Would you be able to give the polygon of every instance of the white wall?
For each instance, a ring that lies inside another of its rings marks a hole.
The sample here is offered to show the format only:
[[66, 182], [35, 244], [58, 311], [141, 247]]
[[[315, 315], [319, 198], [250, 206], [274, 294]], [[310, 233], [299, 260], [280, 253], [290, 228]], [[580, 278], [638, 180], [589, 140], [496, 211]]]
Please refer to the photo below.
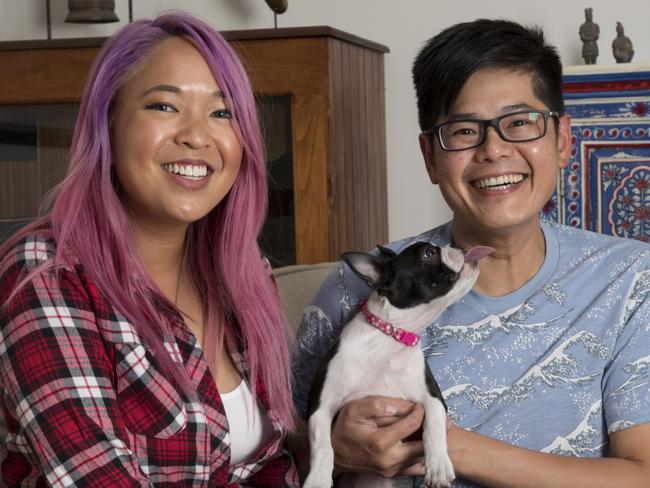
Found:
[[[646, 0], [590, 0], [584, 3], [573, 0], [468, 0], [460, 1], [438, 0], [289, 0], [289, 8], [285, 14], [278, 16], [278, 27], [328, 25], [386, 45], [392, 50], [386, 57], [386, 127], [387, 131], [389, 230], [391, 240], [419, 232], [448, 219], [450, 214], [438, 191], [429, 182], [419, 153], [416, 108], [410, 77], [410, 65], [422, 43], [448, 25], [481, 17], [502, 17], [543, 27], [549, 40], [559, 48], [564, 65], [582, 64], [580, 40], [577, 33], [579, 26], [584, 20], [583, 8], [592, 7], [601, 31], [599, 64], [615, 64], [610, 44], [616, 35], [616, 21], [622, 22], [636, 50], [633, 62], [650, 63], [650, 2]], [[273, 27], [273, 15], [263, 0], [133, 0], [134, 18], [149, 17], [169, 8], [181, 8], [201, 16], [223, 30]], [[0, 40], [20, 40], [46, 37], [44, 0], [0, 0]], [[116, 0], [116, 12], [121, 19], [120, 23], [97, 25], [64, 24], [67, 7], [66, 0], [52, 0], [52, 38], [109, 35], [128, 20], [127, 0]], [[7, 75], [6, 67], [2, 67], [1, 76]]]

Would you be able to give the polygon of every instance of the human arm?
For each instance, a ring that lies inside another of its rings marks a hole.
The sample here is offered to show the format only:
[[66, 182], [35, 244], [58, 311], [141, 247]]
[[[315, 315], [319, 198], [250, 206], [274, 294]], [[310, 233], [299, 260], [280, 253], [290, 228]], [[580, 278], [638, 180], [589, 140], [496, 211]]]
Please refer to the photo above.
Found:
[[[11, 434], [15, 441], [8, 451], [2, 465], [2, 475], [7, 483], [19, 484], [27, 473], [40, 474], [52, 485], [86, 484], [90, 486], [118, 486], [131, 487], [150, 486], [129, 446], [126, 430], [119, 420], [119, 409], [115, 389], [114, 367], [109, 358], [95, 321], [90, 299], [73, 270], [65, 270], [56, 276], [49, 271], [34, 277], [0, 314], [0, 383], [4, 391], [5, 404], [16, 428]], [[16, 263], [4, 271], [1, 297], [7, 298], [10, 284], [22, 270], [19, 257]]]
[[464, 478], [491, 488], [561, 488], [565, 487], [578, 488], [609, 488], [613, 486], [624, 486], [628, 488], [650, 488], [650, 422], [614, 433], [610, 437], [609, 458], [584, 458], [564, 456], [534, 451], [518, 447], [451, 425], [448, 434], [448, 450], [458, 478]]
[[[610, 437], [608, 458], [584, 458], [549, 454], [522, 448], [463, 429], [449, 422], [448, 449], [457, 478], [464, 478], [490, 488], [581, 488], [624, 486], [628, 488], [650, 488], [650, 422], [613, 433]], [[424, 469], [419, 462], [423, 454], [422, 442], [418, 440], [399, 441], [418, 431], [424, 413], [419, 405], [400, 419], [409, 410], [400, 410], [395, 417], [385, 416], [383, 422], [394, 422], [390, 426], [380, 427], [382, 415], [377, 415], [389, 404], [398, 404], [401, 400], [382, 397], [370, 398], [349, 403], [342, 411], [333, 427], [332, 436], [337, 472], [354, 471], [373, 471], [386, 477], [400, 475], [424, 475]]]
[[[464, 478], [489, 488], [574, 488], [587, 487], [591, 488], [621, 486], [628, 488], [650, 488], [650, 422], [614, 433], [610, 437], [609, 458], [584, 458], [554, 455], [522, 448], [463, 429], [449, 422], [448, 449], [457, 478]], [[424, 469], [418, 461], [423, 453], [421, 441], [415, 440], [394, 443], [395, 438], [408, 432], [416, 432], [421, 424], [423, 412], [415, 410], [388, 427], [380, 427], [371, 420], [377, 411], [386, 407], [387, 402], [396, 403], [396, 399], [371, 398], [349, 403], [342, 411], [333, 428], [332, 441], [335, 452], [335, 460], [338, 472], [353, 471], [373, 471], [386, 477], [393, 477], [399, 474], [410, 475], [424, 475]]]

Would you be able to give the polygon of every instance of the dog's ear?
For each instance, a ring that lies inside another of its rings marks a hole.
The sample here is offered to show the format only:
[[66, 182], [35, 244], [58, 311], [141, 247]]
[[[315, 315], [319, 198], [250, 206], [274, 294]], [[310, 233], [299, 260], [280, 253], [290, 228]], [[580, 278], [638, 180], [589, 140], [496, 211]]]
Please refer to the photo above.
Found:
[[378, 248], [381, 254], [381, 256], [390, 258], [394, 257], [398, 254], [386, 247], [382, 246], [378, 244], [376, 247]]
[[381, 259], [368, 253], [356, 252], [346, 252], [341, 255], [341, 259], [361, 278], [371, 287], [375, 289], [379, 286], [383, 275], [384, 267]]

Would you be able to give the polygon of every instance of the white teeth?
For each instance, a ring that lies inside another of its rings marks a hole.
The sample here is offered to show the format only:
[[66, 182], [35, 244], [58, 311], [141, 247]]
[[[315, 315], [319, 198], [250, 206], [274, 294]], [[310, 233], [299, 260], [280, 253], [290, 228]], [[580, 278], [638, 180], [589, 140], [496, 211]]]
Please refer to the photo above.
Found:
[[164, 170], [173, 174], [178, 174], [184, 176], [188, 178], [200, 178], [205, 177], [208, 173], [208, 169], [206, 165], [201, 166], [191, 165], [184, 165], [176, 163], [168, 163], [163, 165]]
[[506, 189], [511, 185], [519, 182], [523, 180], [524, 176], [521, 174], [510, 174], [496, 177], [492, 177], [474, 182], [474, 186], [479, 189], [489, 188], [492, 189]]

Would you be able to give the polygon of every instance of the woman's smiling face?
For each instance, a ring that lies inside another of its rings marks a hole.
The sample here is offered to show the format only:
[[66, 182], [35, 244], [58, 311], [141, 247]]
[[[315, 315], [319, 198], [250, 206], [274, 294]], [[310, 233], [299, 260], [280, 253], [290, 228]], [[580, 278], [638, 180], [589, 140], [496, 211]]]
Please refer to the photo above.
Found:
[[138, 224], [154, 229], [183, 227], [202, 218], [218, 205], [232, 187], [240, 169], [243, 151], [233, 125], [232, 116], [222, 92], [204, 58], [189, 41], [176, 37], [161, 42], [134, 72], [119, 91], [111, 123], [113, 161], [121, 195], [130, 215]]
[[[454, 152], [444, 151], [434, 137], [421, 135], [421, 144], [432, 183], [438, 184], [448, 204], [454, 213], [454, 226], [464, 226], [494, 231], [524, 226], [536, 223], [541, 209], [550, 197], [556, 185], [559, 168], [567, 166], [570, 153], [570, 122], [568, 116], [561, 116], [558, 129], [553, 118], [549, 118], [546, 136], [533, 141], [514, 143], [503, 141], [493, 128], [488, 128], [484, 143], [476, 148]], [[436, 123], [441, 123], [453, 118], [491, 119], [498, 116], [522, 110], [534, 109], [549, 110], [534, 94], [532, 74], [509, 69], [487, 68], [476, 72], [467, 80], [449, 113]]]

